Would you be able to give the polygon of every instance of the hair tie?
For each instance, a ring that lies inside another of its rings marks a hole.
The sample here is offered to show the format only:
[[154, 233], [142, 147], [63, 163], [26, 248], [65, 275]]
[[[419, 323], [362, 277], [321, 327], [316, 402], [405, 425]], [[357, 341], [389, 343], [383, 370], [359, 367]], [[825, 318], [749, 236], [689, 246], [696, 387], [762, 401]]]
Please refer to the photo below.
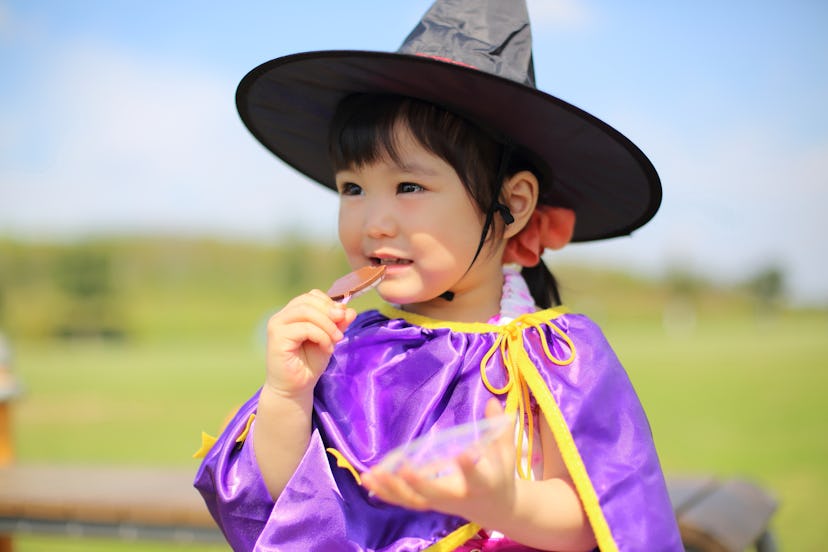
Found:
[[512, 224], [515, 220], [509, 208], [509, 207], [498, 201], [495, 204], [495, 208], [500, 214], [506, 225]]
[[560, 249], [571, 241], [575, 224], [575, 212], [568, 208], [539, 205], [532, 214], [527, 224], [520, 232], [509, 239], [504, 252], [503, 263], [516, 263], [525, 267], [534, 267], [540, 262], [540, 257], [545, 249]]

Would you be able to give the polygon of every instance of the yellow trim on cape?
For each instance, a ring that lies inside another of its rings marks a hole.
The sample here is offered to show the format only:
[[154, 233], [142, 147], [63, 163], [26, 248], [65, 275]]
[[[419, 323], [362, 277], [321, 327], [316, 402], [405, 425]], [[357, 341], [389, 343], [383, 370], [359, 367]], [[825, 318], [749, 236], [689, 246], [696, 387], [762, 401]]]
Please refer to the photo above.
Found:
[[[201, 435], [201, 446], [191, 457], [195, 459], [200, 459], [205, 457], [216, 443], [218, 438], [208, 434], [202, 430]], [[256, 415], [255, 413], [251, 413], [248, 417], [245, 426], [240, 434], [236, 439], [235, 443], [243, 443], [246, 439]], [[222, 428], [219, 433], [221, 433], [232, 418], [231, 414], [225, 421]], [[233, 413], [237, 412], [237, 408]]]
[[237, 437], [236, 442], [241, 443], [245, 441], [248, 435], [256, 415], [255, 413], [251, 413], [248, 417], [246, 424], [241, 434]]
[[[526, 394], [526, 386], [535, 398], [554, 437], [594, 533], [599, 549], [603, 552], [617, 552], [618, 548], [600, 505], [597, 493], [589, 478], [585, 465], [564, 417], [549, 388], [523, 346], [523, 331], [514, 331], [515, 329], [533, 327], [540, 333], [540, 328], [536, 323], [538, 313], [517, 318], [514, 322], [508, 325], [517, 324], [511, 331], [505, 331], [508, 345], [502, 348], [505, 363], [511, 366], [510, 377], [518, 377], [520, 392], [513, 384], [507, 393], [507, 412], [511, 403], [520, 402]], [[572, 346], [570, 358], [562, 361], [553, 359], [541, 333], [541, 337], [546, 354], [555, 365], [566, 365], [574, 360], [575, 351], [574, 346], [557, 326], [549, 325]], [[525, 411], [526, 405], [518, 408]], [[515, 398], [518, 393], [523, 396]]]
[[424, 552], [449, 552], [454, 550], [465, 543], [470, 539], [477, 535], [480, 530], [480, 526], [474, 523], [467, 523], [425, 549]]
[[[529, 391], [534, 396], [554, 437], [594, 533], [599, 549], [603, 552], [617, 552], [618, 548], [600, 505], [597, 493], [589, 477], [585, 465], [564, 417], [550, 390], [526, 351], [524, 344], [525, 331], [533, 328], [538, 332], [544, 352], [551, 363], [560, 366], [570, 364], [575, 358], [575, 346], [566, 334], [551, 321], [568, 312], [565, 307], [558, 307], [520, 316], [511, 322], [502, 326], [483, 323], [462, 323], [437, 320], [403, 311], [384, 304], [378, 311], [389, 318], [399, 318], [424, 328], [444, 328], [467, 333], [488, 333], [495, 332], [499, 334], [490, 350], [482, 359], [481, 372], [485, 385], [495, 394], [506, 394], [505, 410], [510, 413], [517, 412], [520, 418], [531, 422], [532, 416], [528, 411]], [[485, 364], [499, 349], [508, 377], [507, 383], [500, 389], [493, 388], [485, 374]], [[565, 341], [571, 353], [568, 359], [557, 359], [552, 355], [541, 328], [545, 323]], [[464, 542], [459, 540], [461, 536], [466, 536], [473, 524], [463, 526], [426, 550], [441, 551], [451, 550]], [[529, 476], [518, 465], [520, 475], [525, 478]], [[466, 539], [473, 537], [478, 531], [478, 526]], [[522, 438], [519, 443], [522, 448]], [[531, 450], [531, 440], [528, 445]]]
[[201, 445], [199, 449], [193, 453], [192, 458], [196, 459], [200, 459], [206, 457], [207, 453], [210, 451], [217, 441], [217, 438], [202, 431], [201, 434]]
[[326, 448], [327, 452], [336, 459], [337, 467], [342, 468], [349, 470], [358, 485], [362, 486], [361, 479], [359, 474], [355, 468], [345, 456], [339, 451], [332, 447]]
[[[429, 329], [439, 329], [444, 328], [464, 333], [481, 333], [502, 332], [504, 328], [514, 323], [501, 325], [479, 322], [459, 322], [440, 320], [404, 311], [387, 304], [382, 304], [377, 309], [380, 313], [390, 319], [402, 319], [414, 325]], [[561, 306], [543, 310], [531, 314], [532, 317], [541, 318], [545, 321], [552, 320], [570, 312], [568, 308]]]

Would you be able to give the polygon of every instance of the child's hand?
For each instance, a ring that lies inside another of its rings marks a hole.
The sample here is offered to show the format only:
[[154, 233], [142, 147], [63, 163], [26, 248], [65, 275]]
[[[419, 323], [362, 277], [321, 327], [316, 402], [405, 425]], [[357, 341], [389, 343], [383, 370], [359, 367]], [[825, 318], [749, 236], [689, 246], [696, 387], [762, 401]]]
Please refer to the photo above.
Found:
[[[432, 478], [404, 466], [395, 474], [379, 470], [371, 470], [362, 475], [362, 484], [379, 498], [387, 502], [415, 510], [434, 510], [462, 517], [486, 527], [497, 527], [497, 520], [512, 511], [516, 493], [514, 433], [506, 430], [503, 435], [484, 448], [481, 455], [476, 457], [465, 453], [456, 459], [457, 470], [448, 475]], [[498, 416], [504, 412], [497, 400], [491, 398], [486, 408], [487, 419]]]
[[318, 289], [292, 299], [282, 310], [270, 318], [267, 327], [267, 374], [266, 385], [280, 395], [291, 397], [310, 392], [325, 369], [334, 349], [334, 345], [343, 338], [343, 332], [357, 316], [354, 310], [332, 300]]

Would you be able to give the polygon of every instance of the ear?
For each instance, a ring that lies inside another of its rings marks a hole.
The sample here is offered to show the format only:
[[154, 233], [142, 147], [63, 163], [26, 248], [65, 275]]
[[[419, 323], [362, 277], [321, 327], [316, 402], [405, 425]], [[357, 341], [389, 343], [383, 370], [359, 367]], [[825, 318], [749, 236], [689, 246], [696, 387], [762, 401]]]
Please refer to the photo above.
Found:
[[515, 220], [505, 228], [504, 237], [508, 239], [522, 230], [528, 222], [537, 205], [539, 189], [539, 183], [537, 178], [532, 172], [524, 170], [514, 174], [504, 183], [502, 194], [502, 201], [509, 209]]

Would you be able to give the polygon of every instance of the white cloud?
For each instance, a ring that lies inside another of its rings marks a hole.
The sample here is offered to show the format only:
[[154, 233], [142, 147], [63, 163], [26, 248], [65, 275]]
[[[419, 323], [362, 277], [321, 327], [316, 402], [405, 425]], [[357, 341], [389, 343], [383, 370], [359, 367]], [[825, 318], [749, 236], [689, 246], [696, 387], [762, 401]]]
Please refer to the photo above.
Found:
[[143, 59], [105, 44], [85, 43], [63, 49], [59, 55], [43, 62], [40, 81], [34, 84], [23, 112], [9, 113], [2, 134], [18, 151], [45, 148], [45, 153], [30, 154], [35, 160], [0, 169], [0, 190], [5, 199], [0, 206], [0, 231], [20, 229], [37, 234], [81, 234], [91, 231], [168, 230], [262, 237], [272, 237], [279, 228], [301, 226], [308, 215], [313, 227], [329, 233], [335, 226], [328, 221], [336, 214], [332, 195], [299, 176], [257, 145], [240, 122], [233, 106], [235, 83], [158, 59]]
[[823, 275], [828, 273], [828, 249], [821, 240], [828, 234], [828, 218], [824, 213], [824, 205], [828, 204], [828, 143], [798, 144], [767, 121], [752, 120], [729, 128], [711, 121], [700, 135], [671, 121], [655, 121], [640, 113], [629, 112], [611, 117], [647, 153], [661, 176], [664, 193], [662, 207], [654, 219], [628, 239], [622, 238], [601, 243], [577, 245], [562, 253], [558, 258], [608, 263], [644, 271], [659, 271], [676, 266], [724, 281], [739, 281], [770, 265], [779, 265], [785, 272], [795, 299], [828, 303], [828, 284]]

